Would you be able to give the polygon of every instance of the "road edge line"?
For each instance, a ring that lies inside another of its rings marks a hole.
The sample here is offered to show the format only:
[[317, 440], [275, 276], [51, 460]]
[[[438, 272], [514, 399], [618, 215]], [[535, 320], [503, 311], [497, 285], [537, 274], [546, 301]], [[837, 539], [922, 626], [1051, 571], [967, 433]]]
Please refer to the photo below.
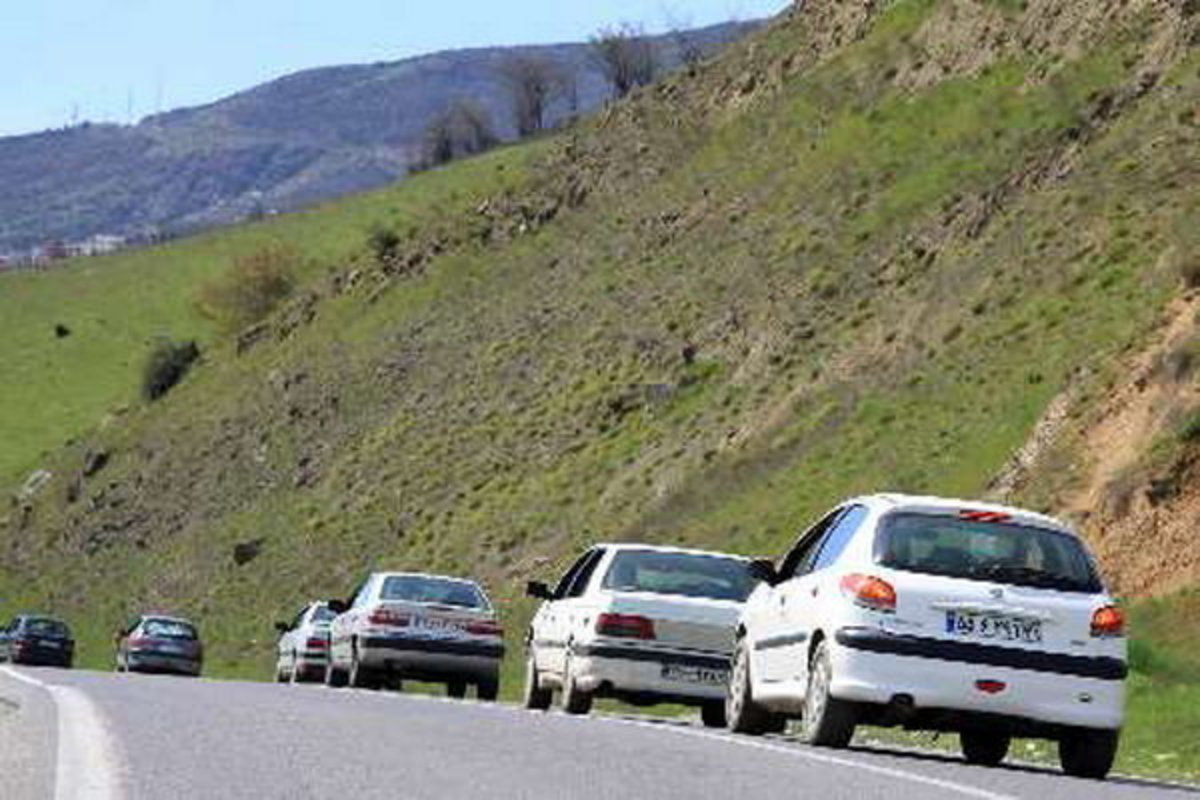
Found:
[[5, 664], [0, 671], [17, 681], [47, 691], [56, 707], [56, 729], [57, 749], [55, 761], [54, 800], [122, 800], [123, 794], [117, 766], [119, 762], [107, 726], [95, 704], [79, 689], [50, 684], [23, 674]]

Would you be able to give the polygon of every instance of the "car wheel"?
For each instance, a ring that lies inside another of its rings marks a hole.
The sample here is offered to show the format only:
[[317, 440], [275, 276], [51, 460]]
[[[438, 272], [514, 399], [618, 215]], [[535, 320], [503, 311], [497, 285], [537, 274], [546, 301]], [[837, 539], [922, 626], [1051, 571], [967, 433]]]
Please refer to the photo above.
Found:
[[294, 654], [292, 654], [291, 659], [292, 667], [287, 676], [287, 683], [294, 685], [303, 682], [304, 677], [300, 668], [299, 667], [299, 662]]
[[326, 666], [324, 682], [327, 687], [334, 688], [341, 688], [347, 686], [347, 674], [339, 669], [338, 671], [330, 659]]
[[478, 683], [476, 689], [477, 699], [484, 702], [494, 702], [498, 699], [499, 691], [499, 683], [498, 679], [490, 679]]
[[459, 699], [465, 698], [467, 691], [467, 685], [465, 682], [457, 681], [453, 681], [446, 684], [447, 691], [447, 695], [452, 698]]
[[782, 733], [786, 726], [786, 717], [768, 711], [755, 703], [752, 698], [751, 681], [748, 644], [743, 640], [738, 642], [735, 652], [732, 672], [726, 700], [725, 715], [728, 727], [734, 732], [751, 735], [759, 735], [767, 733]]
[[701, 708], [701, 719], [704, 726], [711, 728], [725, 728], [727, 724], [726, 709], [724, 701], [711, 701], [705, 703]]
[[361, 665], [356, 644], [352, 647], [351, 664], [347, 682], [351, 688], [375, 690], [379, 688], [379, 683], [372, 670]]
[[975, 765], [993, 767], [1003, 762], [1007, 755], [1011, 744], [1011, 736], [1000, 733], [976, 731], [963, 731], [960, 735], [960, 743], [964, 758], [967, 763]]
[[1059, 742], [1060, 763], [1066, 774], [1075, 777], [1093, 779], [1104, 779], [1112, 769], [1119, 743], [1119, 731], [1094, 729], [1077, 729], [1066, 734]]
[[538, 672], [534, 653], [530, 650], [527, 655], [525, 683], [523, 697], [523, 704], [526, 709], [544, 711], [550, 708], [553, 697], [552, 690], [540, 687], [540, 676]]
[[802, 737], [805, 742], [814, 746], [841, 748], [848, 746], [853, 737], [856, 725], [856, 714], [852, 704], [836, 699], [830, 695], [833, 675], [828, 643], [823, 641], [817, 647], [810, 664], [808, 685], [806, 693], [802, 725]]
[[586, 715], [590, 713], [593, 703], [593, 697], [591, 693], [581, 690], [577, 684], [569, 656], [564, 668], [562, 695], [562, 708], [566, 713], [574, 715]]

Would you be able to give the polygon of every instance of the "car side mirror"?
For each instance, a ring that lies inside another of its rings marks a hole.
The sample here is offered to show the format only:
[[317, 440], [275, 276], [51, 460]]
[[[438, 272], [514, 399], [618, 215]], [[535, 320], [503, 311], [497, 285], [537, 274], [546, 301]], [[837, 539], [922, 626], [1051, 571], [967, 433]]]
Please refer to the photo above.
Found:
[[538, 581], [529, 581], [526, 587], [526, 595], [534, 598], [546, 600], [553, 600], [554, 596], [552, 591], [545, 583]]
[[346, 612], [349, 608], [349, 604], [342, 600], [337, 600], [336, 599], [327, 601], [326, 605], [329, 610], [336, 614], [341, 614]]
[[276, 622], [274, 625], [275, 630], [281, 633], [287, 633], [290, 629], [289, 623], [283, 622]]
[[777, 571], [773, 562], [766, 559], [756, 559], [751, 564], [751, 573], [755, 578], [769, 586], [776, 586], [781, 582], [779, 573]]

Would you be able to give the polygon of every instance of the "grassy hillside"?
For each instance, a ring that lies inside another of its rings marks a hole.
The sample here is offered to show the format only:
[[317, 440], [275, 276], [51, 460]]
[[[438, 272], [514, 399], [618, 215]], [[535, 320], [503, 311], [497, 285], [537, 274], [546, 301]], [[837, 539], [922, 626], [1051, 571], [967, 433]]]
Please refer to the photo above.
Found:
[[[132, 409], [137, 403], [140, 370], [151, 347], [158, 339], [198, 339], [204, 349], [216, 344], [217, 332], [197, 314], [195, 299], [199, 287], [227, 268], [235, 259], [273, 243], [288, 243], [304, 255], [307, 280], [317, 280], [328, 271], [345, 269], [360, 254], [369, 229], [402, 218], [417, 226], [428, 216], [461, 209], [459, 195], [468, 187], [481, 194], [499, 190], [512, 180], [496, 167], [511, 164], [517, 174], [526, 155], [502, 152], [457, 167], [448, 173], [415, 177], [412, 183], [344, 200], [335, 204], [285, 216], [268, 223], [250, 225], [184, 240], [170, 246], [77, 261], [48, 271], [0, 274], [0, 363], [6, 368], [0, 395], [0, 485], [13, 486], [44, 462], [48, 452]], [[55, 324], [65, 325], [72, 334], [64, 339], [55, 336]]]
[[[198, 617], [210, 640], [214, 674], [268, 675], [273, 620], [306, 598], [344, 593], [366, 568], [414, 567], [480, 576], [504, 606], [513, 654], [506, 691], [515, 691], [518, 644], [532, 606], [517, 595], [524, 578], [550, 575], [587, 542], [634, 537], [774, 555], [816, 514], [852, 492], [889, 489], [980, 495], [1065, 391], [1084, 385], [1073, 413], [1087, 414], [1126, 355], [1144, 347], [1181, 286], [1200, 160], [1200, 65], [1193, 18], [1163, 3], [911, 1], [866, 4], [811, 2], [691, 77], [677, 76], [555, 139], [423, 177], [421, 182], [316, 215], [186, 245], [217, 248], [250, 235], [279, 236], [311, 250], [318, 264], [304, 295], [272, 318], [271, 335], [244, 353], [214, 338], [202, 367], [170, 395], [38, 461], [56, 475], [33, 501], [14, 505], [0, 529], [0, 608], [40, 606], [77, 621], [85, 663], [104, 665], [112, 623], [137, 608], [166, 606]], [[360, 252], [364, 217], [389, 223], [403, 238], [398, 256], [380, 265]], [[1059, 511], [1059, 495], [1033, 480], [1012, 499]], [[82, 477], [83, 453], [103, 447], [113, 458], [99, 475]], [[1138, 737], [1161, 692], [1137, 701]], [[164, 249], [153, 274], [193, 251]], [[234, 546], [255, 543], [258, 557], [238, 566]], [[1121, 586], [1120, 559], [1104, 565]], [[82, 279], [64, 272], [62, 293]]]

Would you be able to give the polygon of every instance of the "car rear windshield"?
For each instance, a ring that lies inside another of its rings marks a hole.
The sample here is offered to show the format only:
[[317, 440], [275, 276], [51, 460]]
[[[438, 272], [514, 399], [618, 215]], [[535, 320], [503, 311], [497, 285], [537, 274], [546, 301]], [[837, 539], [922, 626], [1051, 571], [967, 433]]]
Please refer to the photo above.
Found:
[[1081, 544], [1074, 536], [1061, 532], [1008, 521], [978, 521], [958, 517], [917, 513], [897, 513], [888, 517], [882, 526], [877, 551], [884, 566], [906, 571], [1062, 591], [1095, 593], [1103, 590], [1093, 564]]
[[326, 606], [317, 606], [314, 610], [311, 616], [311, 621], [313, 624], [330, 622], [338, 615]]
[[720, 556], [639, 550], [623, 550], [616, 554], [603, 581], [604, 589], [724, 600], [745, 601], [758, 581], [749, 562]]
[[57, 620], [51, 619], [30, 619], [26, 621], [25, 628], [29, 633], [48, 637], [69, 638], [70, 635], [69, 630], [65, 624]]
[[385, 579], [380, 596], [380, 600], [390, 600], [471, 608], [485, 608], [488, 604], [479, 589], [472, 583], [457, 580], [423, 576], [394, 576]]
[[196, 630], [193, 626], [185, 622], [179, 621], [154, 619], [146, 621], [143, 625], [143, 632], [145, 636], [152, 638], [160, 638], [194, 640], [198, 638]]

